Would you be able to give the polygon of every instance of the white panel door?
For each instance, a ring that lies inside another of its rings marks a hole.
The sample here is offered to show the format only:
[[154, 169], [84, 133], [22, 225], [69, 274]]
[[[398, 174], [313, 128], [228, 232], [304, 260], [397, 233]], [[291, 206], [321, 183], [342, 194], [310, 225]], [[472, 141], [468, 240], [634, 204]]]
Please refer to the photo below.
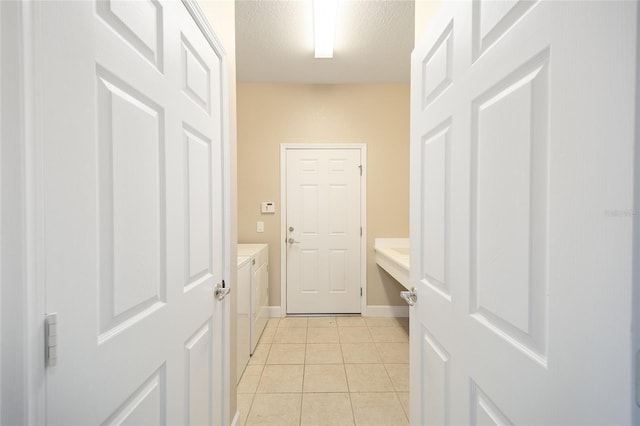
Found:
[[636, 70], [637, 2], [447, 1], [413, 53], [411, 89], [411, 284], [417, 289], [417, 302], [411, 311], [411, 423], [416, 425], [479, 424], [630, 424], [634, 403], [631, 342], [633, 163]]
[[288, 314], [307, 313], [360, 313], [361, 235], [361, 174], [361, 149], [328, 149], [286, 149], [286, 202], [287, 252], [286, 265], [287, 295], [286, 305]]
[[221, 361], [228, 348], [223, 347], [223, 303], [214, 299], [214, 285], [223, 279], [223, 150], [221, 60], [180, 1], [41, 2], [38, 6], [39, 18], [35, 20], [37, 56], [43, 71], [40, 97], [42, 124], [43, 279], [46, 286], [46, 311], [58, 313], [57, 363], [46, 370], [46, 423], [51, 424], [211, 425], [223, 423], [221, 395], [225, 376]]

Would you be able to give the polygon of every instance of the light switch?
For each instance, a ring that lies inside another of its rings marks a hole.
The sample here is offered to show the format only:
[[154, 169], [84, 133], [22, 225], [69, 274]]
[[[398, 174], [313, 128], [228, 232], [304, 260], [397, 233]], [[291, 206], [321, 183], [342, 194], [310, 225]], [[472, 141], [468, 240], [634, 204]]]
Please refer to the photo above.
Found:
[[257, 221], [257, 225], [256, 230], [258, 233], [263, 233], [264, 231], [264, 222], [262, 221]]

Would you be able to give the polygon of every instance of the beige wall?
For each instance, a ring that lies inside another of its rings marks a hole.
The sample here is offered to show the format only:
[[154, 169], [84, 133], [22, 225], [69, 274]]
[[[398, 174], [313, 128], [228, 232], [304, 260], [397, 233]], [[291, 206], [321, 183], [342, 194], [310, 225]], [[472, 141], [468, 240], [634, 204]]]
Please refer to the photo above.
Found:
[[[235, 0], [199, 0], [199, 4], [209, 21], [225, 50], [228, 66], [229, 108], [229, 124], [228, 122], [230, 144], [231, 206], [230, 223], [231, 255], [231, 263], [232, 267], [230, 273], [231, 282], [235, 283], [237, 279], [237, 271], [235, 267], [237, 232], [237, 162], [236, 99], [235, 10]], [[236, 343], [235, 300], [231, 296], [230, 347], [230, 415], [232, 419], [236, 411], [236, 369]]]
[[[405, 84], [371, 85], [303, 85], [281, 84], [242, 84], [237, 85], [238, 105], [238, 243], [268, 243], [270, 247], [270, 305], [280, 306], [281, 291], [280, 250], [280, 151], [280, 143], [367, 143], [367, 190], [367, 305], [405, 305], [399, 296], [401, 285], [375, 264], [373, 244], [375, 237], [407, 237], [409, 230], [409, 86]], [[276, 215], [260, 214], [260, 201], [275, 201]], [[265, 233], [256, 233], [256, 221], [264, 221]]]
[[415, 26], [414, 31], [415, 43], [416, 47], [428, 24], [436, 13], [441, 5], [442, 0], [415, 0]]

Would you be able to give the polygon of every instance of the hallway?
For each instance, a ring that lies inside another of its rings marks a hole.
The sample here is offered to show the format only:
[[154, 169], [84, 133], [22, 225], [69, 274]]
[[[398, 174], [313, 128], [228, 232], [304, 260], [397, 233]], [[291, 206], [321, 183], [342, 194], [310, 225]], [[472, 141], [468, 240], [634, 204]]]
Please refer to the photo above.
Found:
[[271, 318], [238, 386], [238, 407], [241, 416], [239, 425], [408, 425], [409, 370], [408, 318], [316, 317]]

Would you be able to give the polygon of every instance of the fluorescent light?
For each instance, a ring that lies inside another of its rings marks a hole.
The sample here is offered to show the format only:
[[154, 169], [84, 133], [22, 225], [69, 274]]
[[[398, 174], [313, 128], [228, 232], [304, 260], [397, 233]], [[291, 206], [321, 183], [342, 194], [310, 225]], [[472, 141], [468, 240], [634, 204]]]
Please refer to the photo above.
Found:
[[334, 40], [336, 23], [337, 7], [337, 0], [313, 0], [314, 16], [314, 30], [315, 52], [315, 58], [333, 58]]

